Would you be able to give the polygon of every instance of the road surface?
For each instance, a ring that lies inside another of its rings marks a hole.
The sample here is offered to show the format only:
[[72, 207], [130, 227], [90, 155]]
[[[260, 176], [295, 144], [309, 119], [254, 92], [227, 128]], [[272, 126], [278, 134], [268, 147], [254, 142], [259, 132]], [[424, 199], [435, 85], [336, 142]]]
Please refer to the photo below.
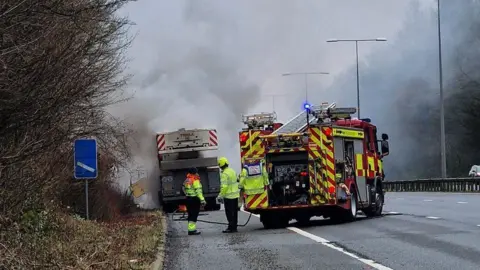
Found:
[[[361, 217], [356, 222], [345, 224], [331, 224], [328, 220], [316, 219], [308, 227], [297, 227], [294, 220], [287, 229], [265, 230], [257, 217], [252, 216], [248, 226], [239, 228], [238, 234], [221, 234], [224, 226], [201, 223], [197, 224], [203, 233], [199, 236], [186, 236], [186, 221], [169, 221], [168, 250], [164, 269], [328, 269], [434, 269], [457, 270], [480, 269], [480, 215], [477, 207], [480, 203], [480, 194], [428, 193], [387, 193], [384, 217], [369, 219]], [[224, 211], [217, 211], [198, 218], [207, 220], [225, 222]], [[249, 215], [240, 211], [239, 216], [239, 224], [243, 224]]]

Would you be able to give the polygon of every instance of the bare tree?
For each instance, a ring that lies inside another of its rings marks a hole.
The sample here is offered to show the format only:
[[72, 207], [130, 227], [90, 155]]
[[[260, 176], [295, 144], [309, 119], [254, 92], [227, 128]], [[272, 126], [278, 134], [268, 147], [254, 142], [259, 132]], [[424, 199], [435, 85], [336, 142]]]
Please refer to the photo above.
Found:
[[[72, 166], [72, 143], [74, 139], [83, 136], [95, 136], [98, 140], [103, 162], [109, 167], [120, 166], [128, 157], [128, 150], [123, 135], [128, 132], [122, 123], [105, 112], [105, 107], [123, 100], [122, 90], [129, 78], [123, 73], [126, 62], [123, 54], [132, 39], [126, 33], [130, 21], [115, 14], [128, 0], [5, 0], [0, 5], [0, 170], [2, 174], [0, 181], [0, 215], [15, 217], [26, 209], [40, 207], [71, 186]], [[111, 176], [107, 170], [101, 177], [107, 179]]]

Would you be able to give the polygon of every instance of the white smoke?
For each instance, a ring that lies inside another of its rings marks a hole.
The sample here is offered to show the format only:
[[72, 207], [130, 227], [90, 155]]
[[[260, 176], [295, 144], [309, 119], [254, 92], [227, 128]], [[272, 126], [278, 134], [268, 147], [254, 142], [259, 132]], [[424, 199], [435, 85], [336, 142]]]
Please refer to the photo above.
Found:
[[[326, 71], [332, 74], [328, 76], [310, 76], [309, 81], [309, 93], [317, 98], [312, 103], [325, 101], [319, 96], [339, 73], [354, 62], [354, 52], [351, 47], [340, 45], [334, 48], [325, 42], [328, 38], [364, 38], [380, 36], [390, 38], [402, 24], [403, 12], [409, 1], [394, 1], [376, 0], [358, 2], [346, 1], [289, 1], [283, 0], [245, 1], [198, 0], [170, 1], [144, 0], [129, 5], [123, 11], [137, 24], [133, 29], [138, 35], [129, 53], [132, 60], [129, 71], [134, 77], [129, 89], [136, 94], [133, 100], [115, 107], [114, 114], [127, 119], [138, 132], [136, 139], [140, 145], [134, 152], [137, 162], [148, 170], [153, 183], [158, 182], [155, 137], [156, 132], [171, 131], [180, 128], [217, 128], [221, 155], [227, 157], [234, 168], [239, 168], [238, 131], [242, 128], [241, 114], [272, 110], [272, 99], [264, 95], [277, 94], [290, 94], [276, 98], [274, 106], [281, 121], [286, 121], [301, 109], [305, 94], [303, 77], [282, 77], [281, 73], [305, 71]], [[376, 44], [361, 50], [365, 53], [375, 49]]]

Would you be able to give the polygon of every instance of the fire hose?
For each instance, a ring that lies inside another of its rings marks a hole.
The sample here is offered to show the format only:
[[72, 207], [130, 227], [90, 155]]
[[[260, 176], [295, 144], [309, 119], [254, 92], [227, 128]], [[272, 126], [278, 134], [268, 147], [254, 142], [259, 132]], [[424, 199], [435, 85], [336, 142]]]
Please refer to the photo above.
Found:
[[[178, 209], [171, 213], [170, 217], [172, 221], [186, 221], [187, 219], [186, 214], [187, 213], [183, 212], [181, 217], [176, 219], [174, 217], [175, 215], [179, 215], [181, 214], [176, 212], [178, 212]], [[197, 219], [197, 222], [201, 222], [210, 224], [225, 225], [229, 225], [228, 223], [222, 222], [218, 222], [205, 220]], [[247, 220], [244, 224], [240, 224], [236, 226], [242, 227], [245, 227], [249, 222], [251, 218], [252, 214], [251, 212]], [[201, 214], [204, 215], [209, 215], [207, 214]]]

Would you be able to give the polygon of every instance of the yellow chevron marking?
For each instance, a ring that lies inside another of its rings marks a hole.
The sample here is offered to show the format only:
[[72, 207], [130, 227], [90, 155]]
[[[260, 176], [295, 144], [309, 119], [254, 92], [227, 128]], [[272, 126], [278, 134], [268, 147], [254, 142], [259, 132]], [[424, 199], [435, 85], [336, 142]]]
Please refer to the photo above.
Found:
[[267, 191], [265, 191], [256, 199], [255, 200], [256, 195], [247, 195], [245, 204], [250, 207], [247, 209], [266, 208], [268, 207], [268, 200], [261, 204], [262, 200], [264, 200], [267, 196]]

